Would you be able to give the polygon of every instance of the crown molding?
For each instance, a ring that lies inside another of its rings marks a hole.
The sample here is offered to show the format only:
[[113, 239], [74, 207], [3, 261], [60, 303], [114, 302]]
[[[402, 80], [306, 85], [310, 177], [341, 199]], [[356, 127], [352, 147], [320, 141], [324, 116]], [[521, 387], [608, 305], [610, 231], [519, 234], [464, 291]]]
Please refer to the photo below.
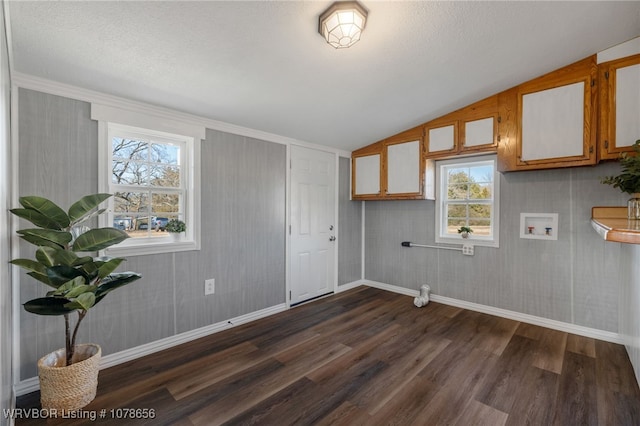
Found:
[[162, 119], [177, 120], [188, 124], [203, 126], [210, 129], [285, 145], [298, 145], [310, 148], [334, 153], [339, 156], [350, 158], [352, 152], [344, 150], [303, 141], [271, 133], [253, 129], [208, 118], [174, 110], [164, 107], [153, 105], [63, 83], [15, 71], [12, 77], [12, 83], [18, 87], [87, 102], [133, 111]]

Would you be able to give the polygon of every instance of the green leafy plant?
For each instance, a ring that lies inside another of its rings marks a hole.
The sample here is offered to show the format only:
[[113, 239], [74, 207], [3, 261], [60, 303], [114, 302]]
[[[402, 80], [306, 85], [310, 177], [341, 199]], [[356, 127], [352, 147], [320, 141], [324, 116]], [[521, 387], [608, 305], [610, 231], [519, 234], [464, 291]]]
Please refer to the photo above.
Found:
[[464, 232], [468, 233], [472, 233], [474, 231], [471, 228], [466, 226], [463, 226], [458, 229], [458, 233], [464, 233]]
[[[141, 278], [140, 274], [129, 272], [115, 273], [116, 268], [126, 259], [121, 258], [95, 257], [81, 254], [99, 251], [125, 240], [128, 236], [124, 231], [110, 227], [91, 229], [84, 225], [87, 220], [103, 213], [106, 209], [98, 209], [99, 204], [109, 198], [111, 194], [96, 194], [83, 197], [72, 205], [67, 212], [48, 199], [36, 196], [21, 197], [19, 201], [22, 207], [10, 210], [15, 215], [30, 222], [37, 227], [16, 231], [22, 239], [38, 247], [35, 253], [35, 259], [15, 259], [9, 262], [26, 270], [28, 275], [52, 288], [45, 296], [28, 301], [23, 305], [26, 311], [40, 315], [64, 316], [65, 334], [66, 365], [71, 365], [74, 353], [78, 329], [80, 324], [90, 309], [102, 300], [110, 292]], [[72, 333], [70, 317], [75, 311], [78, 316]]]
[[182, 221], [177, 219], [173, 219], [169, 220], [165, 228], [166, 231], [172, 233], [176, 233], [185, 232], [186, 230], [186, 226], [185, 222]]
[[601, 179], [601, 183], [611, 185], [615, 188], [619, 188], [623, 192], [631, 194], [636, 193], [640, 193], [640, 141], [639, 139], [632, 147], [635, 152], [635, 155], [630, 155], [626, 152], [623, 152], [620, 156], [620, 163], [622, 166], [622, 173], [616, 176], [608, 176]]

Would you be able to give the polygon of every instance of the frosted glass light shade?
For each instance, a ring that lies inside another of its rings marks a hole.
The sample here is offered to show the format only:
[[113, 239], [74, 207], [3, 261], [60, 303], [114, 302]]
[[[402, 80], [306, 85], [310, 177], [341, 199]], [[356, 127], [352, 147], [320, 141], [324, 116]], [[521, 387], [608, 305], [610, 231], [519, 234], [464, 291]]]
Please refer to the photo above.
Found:
[[336, 2], [320, 15], [318, 31], [330, 45], [337, 49], [350, 47], [360, 40], [361, 33], [365, 26], [368, 12], [357, 1], [345, 1], [343, 2]]

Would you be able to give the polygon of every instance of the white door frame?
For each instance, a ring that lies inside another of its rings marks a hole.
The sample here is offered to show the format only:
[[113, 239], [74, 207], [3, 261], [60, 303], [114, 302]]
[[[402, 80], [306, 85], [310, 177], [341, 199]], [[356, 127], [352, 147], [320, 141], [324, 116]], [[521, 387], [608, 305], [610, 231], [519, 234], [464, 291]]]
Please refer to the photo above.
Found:
[[333, 286], [333, 292], [337, 294], [338, 286], [338, 261], [340, 236], [339, 227], [339, 217], [338, 213], [339, 209], [339, 161], [340, 157], [346, 157], [350, 158], [351, 153], [326, 147], [316, 145], [300, 143], [301, 144], [287, 144], [286, 149], [286, 207], [285, 230], [286, 235], [285, 242], [285, 293], [284, 297], [287, 308], [291, 308], [291, 280], [290, 271], [291, 263], [290, 259], [291, 251], [291, 236], [290, 232], [291, 226], [291, 147], [293, 145], [303, 148], [312, 149], [335, 154], [335, 192], [334, 225], [336, 240], [334, 255]]

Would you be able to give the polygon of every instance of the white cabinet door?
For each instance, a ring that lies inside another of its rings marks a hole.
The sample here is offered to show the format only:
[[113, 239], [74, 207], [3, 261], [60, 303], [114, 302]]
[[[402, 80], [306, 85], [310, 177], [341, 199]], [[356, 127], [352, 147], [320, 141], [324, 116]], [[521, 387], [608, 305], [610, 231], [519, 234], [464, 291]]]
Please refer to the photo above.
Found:
[[365, 156], [356, 157], [354, 162], [355, 170], [355, 177], [354, 182], [355, 186], [354, 191], [354, 195], [361, 195], [380, 194], [380, 154], [373, 154]]
[[393, 144], [387, 146], [387, 194], [397, 194], [420, 193], [420, 141], [415, 141]]
[[465, 134], [464, 147], [469, 148], [473, 147], [493, 144], [494, 138], [494, 120], [493, 116], [488, 118], [465, 122]]
[[454, 149], [455, 145], [455, 134], [453, 125], [443, 127], [428, 129], [428, 153], [450, 150]]
[[640, 140], [640, 64], [617, 69], [616, 74], [615, 115], [615, 147], [628, 147], [634, 144], [636, 140]]
[[522, 100], [521, 136], [521, 161], [526, 161], [579, 156], [584, 155], [584, 124], [585, 82], [580, 82], [523, 95]]

